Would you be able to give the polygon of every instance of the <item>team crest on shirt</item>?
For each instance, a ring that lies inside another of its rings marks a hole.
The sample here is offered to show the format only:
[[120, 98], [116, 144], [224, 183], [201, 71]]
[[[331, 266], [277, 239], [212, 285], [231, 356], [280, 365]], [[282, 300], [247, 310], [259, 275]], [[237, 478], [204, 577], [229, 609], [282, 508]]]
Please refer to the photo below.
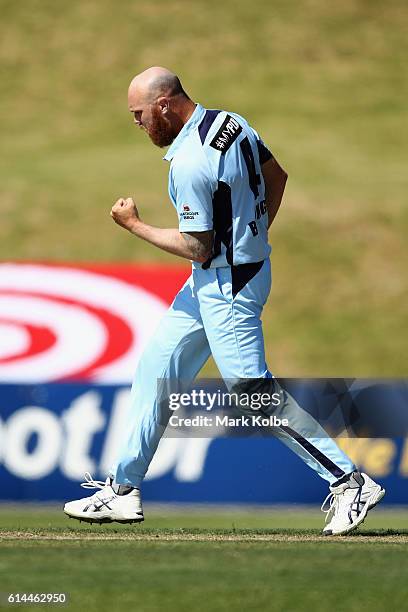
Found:
[[217, 150], [221, 152], [222, 156], [227, 151], [242, 131], [242, 127], [234, 117], [227, 115], [225, 119], [217, 133], [211, 142], [210, 146]]

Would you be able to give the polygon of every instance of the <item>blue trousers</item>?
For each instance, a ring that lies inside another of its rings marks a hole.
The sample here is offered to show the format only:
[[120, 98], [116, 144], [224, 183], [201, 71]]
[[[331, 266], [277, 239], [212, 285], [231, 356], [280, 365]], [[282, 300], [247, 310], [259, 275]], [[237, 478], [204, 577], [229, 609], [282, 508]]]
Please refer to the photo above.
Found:
[[[265, 361], [264, 342], [260, 316], [271, 289], [271, 266], [268, 258], [252, 278], [245, 279], [246, 270], [239, 267], [233, 270], [229, 267], [207, 269], [193, 268], [192, 274], [180, 291], [161, 322], [138, 364], [132, 389], [126, 436], [117, 462], [110, 471], [118, 483], [139, 487], [145, 475], [166, 427], [157, 397], [158, 379], [192, 381], [212, 354], [223, 379], [272, 378]], [[351, 461], [311, 416], [305, 413], [291, 397], [287, 396], [282, 416], [287, 416], [291, 427], [279, 431], [276, 435], [322, 477], [331, 483], [356, 469]]]

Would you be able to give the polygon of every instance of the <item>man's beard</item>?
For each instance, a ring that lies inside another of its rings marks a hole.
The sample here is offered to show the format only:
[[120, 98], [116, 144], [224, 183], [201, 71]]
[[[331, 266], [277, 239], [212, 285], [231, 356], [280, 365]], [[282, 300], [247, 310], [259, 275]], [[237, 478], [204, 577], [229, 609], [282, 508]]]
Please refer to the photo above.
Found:
[[154, 144], [159, 147], [165, 147], [170, 145], [173, 141], [175, 137], [173, 129], [169, 120], [163, 116], [157, 107], [153, 107], [151, 114], [152, 118], [150, 124], [146, 129], [147, 133]]

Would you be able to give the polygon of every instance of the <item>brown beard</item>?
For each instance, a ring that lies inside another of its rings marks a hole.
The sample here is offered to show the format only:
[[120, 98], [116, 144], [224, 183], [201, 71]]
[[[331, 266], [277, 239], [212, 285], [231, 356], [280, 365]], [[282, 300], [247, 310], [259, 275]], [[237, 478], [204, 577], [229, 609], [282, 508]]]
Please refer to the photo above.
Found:
[[146, 125], [146, 130], [150, 138], [155, 145], [159, 147], [165, 147], [171, 144], [175, 137], [174, 131], [169, 120], [163, 116], [157, 107], [153, 107], [151, 113], [151, 121], [148, 127]]

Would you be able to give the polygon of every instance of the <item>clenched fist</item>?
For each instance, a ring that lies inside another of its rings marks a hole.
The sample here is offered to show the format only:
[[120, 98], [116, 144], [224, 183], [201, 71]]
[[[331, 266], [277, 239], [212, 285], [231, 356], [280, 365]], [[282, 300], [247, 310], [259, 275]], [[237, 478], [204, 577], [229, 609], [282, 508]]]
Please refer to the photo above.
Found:
[[120, 198], [116, 201], [111, 210], [110, 214], [114, 221], [119, 225], [130, 231], [132, 231], [139, 220], [140, 220], [138, 211], [133, 199], [129, 197], [125, 199], [124, 198]]

